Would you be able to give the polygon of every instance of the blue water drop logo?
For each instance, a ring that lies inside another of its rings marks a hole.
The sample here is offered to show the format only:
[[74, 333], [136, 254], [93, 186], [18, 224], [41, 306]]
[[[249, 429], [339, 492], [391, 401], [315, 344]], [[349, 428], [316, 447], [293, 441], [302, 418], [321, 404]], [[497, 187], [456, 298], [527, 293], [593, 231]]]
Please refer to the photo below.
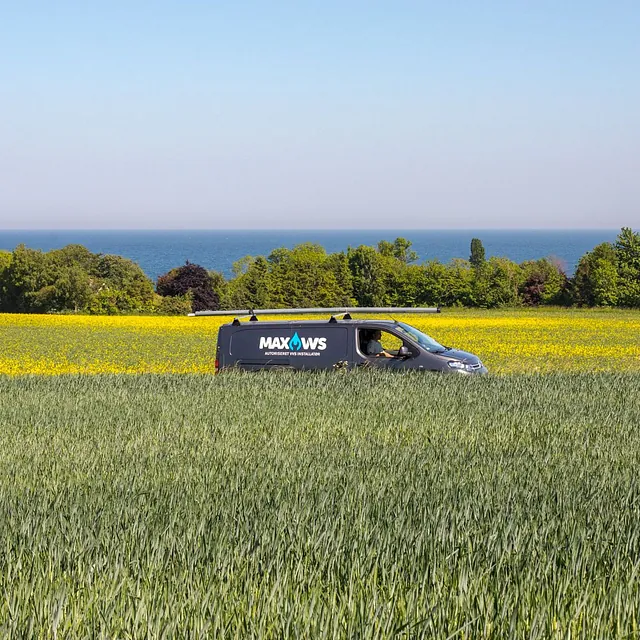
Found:
[[296, 331], [293, 336], [290, 343], [290, 347], [292, 350], [299, 351], [302, 347], [302, 343]]

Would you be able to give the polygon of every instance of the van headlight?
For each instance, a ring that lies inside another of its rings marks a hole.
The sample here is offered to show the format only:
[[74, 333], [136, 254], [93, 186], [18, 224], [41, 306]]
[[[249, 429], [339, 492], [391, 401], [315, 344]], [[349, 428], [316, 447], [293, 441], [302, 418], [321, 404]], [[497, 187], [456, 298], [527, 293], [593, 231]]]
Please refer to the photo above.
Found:
[[463, 372], [472, 372], [473, 368], [472, 366], [459, 361], [448, 361], [447, 363], [450, 368]]

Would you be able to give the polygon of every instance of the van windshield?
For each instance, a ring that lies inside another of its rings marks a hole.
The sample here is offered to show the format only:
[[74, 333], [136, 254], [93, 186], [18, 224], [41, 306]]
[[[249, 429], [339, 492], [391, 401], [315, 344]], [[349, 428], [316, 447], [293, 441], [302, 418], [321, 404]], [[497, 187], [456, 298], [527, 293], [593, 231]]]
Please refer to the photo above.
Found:
[[425, 349], [430, 352], [441, 352], [446, 351], [446, 348], [429, 336], [415, 328], [404, 323], [398, 322], [396, 325], [397, 330], [403, 335], [408, 337]]

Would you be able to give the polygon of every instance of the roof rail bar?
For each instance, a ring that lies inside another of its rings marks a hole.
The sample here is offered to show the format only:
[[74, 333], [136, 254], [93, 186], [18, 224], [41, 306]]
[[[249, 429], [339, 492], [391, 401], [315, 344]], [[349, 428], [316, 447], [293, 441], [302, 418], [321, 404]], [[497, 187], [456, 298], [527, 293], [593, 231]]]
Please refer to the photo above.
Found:
[[397, 314], [402, 313], [410, 313], [414, 314], [425, 313], [441, 313], [440, 308], [436, 307], [429, 308], [425, 307], [335, 307], [333, 308], [310, 308], [288, 309], [260, 309], [226, 310], [212, 310], [198, 311], [187, 315], [192, 317], [209, 316], [252, 316], [252, 320], [259, 315], [284, 315], [323, 314], [328, 313], [332, 315], [340, 315], [358, 313], [358, 314], [389, 313]]

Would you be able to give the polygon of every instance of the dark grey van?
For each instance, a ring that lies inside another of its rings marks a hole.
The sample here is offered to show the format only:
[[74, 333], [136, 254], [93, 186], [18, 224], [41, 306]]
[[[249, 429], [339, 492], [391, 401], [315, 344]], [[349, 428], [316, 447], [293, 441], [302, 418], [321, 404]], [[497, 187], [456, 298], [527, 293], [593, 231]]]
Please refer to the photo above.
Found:
[[[289, 369], [324, 370], [365, 366], [397, 370], [412, 370], [453, 373], [470, 375], [487, 373], [487, 369], [476, 355], [442, 345], [429, 336], [408, 324], [395, 320], [353, 319], [347, 312], [342, 319], [334, 316], [326, 320], [258, 321], [256, 311], [248, 323], [237, 320], [219, 327], [216, 356], [216, 371], [234, 367], [246, 370]], [[202, 312], [194, 315], [223, 315], [219, 312]]]

